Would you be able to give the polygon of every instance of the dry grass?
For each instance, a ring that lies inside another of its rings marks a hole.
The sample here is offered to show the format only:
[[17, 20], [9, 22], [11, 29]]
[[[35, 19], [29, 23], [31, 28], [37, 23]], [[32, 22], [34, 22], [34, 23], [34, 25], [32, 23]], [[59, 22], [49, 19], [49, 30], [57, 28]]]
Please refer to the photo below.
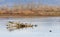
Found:
[[21, 6], [16, 6], [15, 8], [15, 6], [11, 8], [7, 7], [6, 8], [4, 7], [0, 8], [0, 16], [60, 16], [60, 7], [56, 6], [58, 7], [54, 6], [38, 6], [36, 9], [36, 7], [32, 5], [33, 6], [28, 6], [25, 8]]

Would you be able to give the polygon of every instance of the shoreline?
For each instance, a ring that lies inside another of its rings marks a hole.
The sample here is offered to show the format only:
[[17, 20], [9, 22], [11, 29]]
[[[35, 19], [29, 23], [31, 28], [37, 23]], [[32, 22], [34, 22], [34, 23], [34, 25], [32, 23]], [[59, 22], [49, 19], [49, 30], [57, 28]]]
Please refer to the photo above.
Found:
[[41, 18], [52, 17], [60, 17], [60, 16], [20, 16], [14, 15], [16, 16], [8, 15], [1, 15], [0, 18]]
[[9, 14], [5, 13], [7, 14], [0, 14], [0, 18], [39, 18], [37, 17], [41, 18], [44, 17], [42, 18], [51, 17], [60, 17], [60, 15], [43, 15], [45, 14], [39, 15], [29, 15], [17, 14]]

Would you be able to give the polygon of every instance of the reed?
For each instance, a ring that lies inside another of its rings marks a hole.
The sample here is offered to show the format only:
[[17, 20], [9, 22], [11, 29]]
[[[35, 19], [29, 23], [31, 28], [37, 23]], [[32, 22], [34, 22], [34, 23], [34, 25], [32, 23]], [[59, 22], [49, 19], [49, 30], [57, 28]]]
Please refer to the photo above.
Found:
[[0, 7], [0, 15], [4, 15], [2, 16], [9, 15], [15, 15], [18, 16], [16, 15], [21, 16], [60, 16], [60, 7], [56, 6], [52, 6], [44, 5], [37, 5], [37, 6], [34, 4], [29, 4], [25, 5], [14, 5], [14, 6], [10, 8], [11, 7]]

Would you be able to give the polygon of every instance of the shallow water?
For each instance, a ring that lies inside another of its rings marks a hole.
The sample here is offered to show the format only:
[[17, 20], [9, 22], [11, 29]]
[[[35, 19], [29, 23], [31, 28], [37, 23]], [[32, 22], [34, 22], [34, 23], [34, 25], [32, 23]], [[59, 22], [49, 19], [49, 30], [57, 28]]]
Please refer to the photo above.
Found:
[[[40, 17], [36, 18], [0, 18], [0, 37], [59, 37], [60, 35], [60, 17], [45, 17], [39, 18]], [[35, 24], [39, 26], [31, 28], [21, 29], [10, 32], [7, 30], [5, 25], [9, 22], [7, 21], [12, 21], [19, 22], [23, 23], [21, 22], [31, 24], [35, 25]], [[51, 33], [50, 31], [51, 29]]]

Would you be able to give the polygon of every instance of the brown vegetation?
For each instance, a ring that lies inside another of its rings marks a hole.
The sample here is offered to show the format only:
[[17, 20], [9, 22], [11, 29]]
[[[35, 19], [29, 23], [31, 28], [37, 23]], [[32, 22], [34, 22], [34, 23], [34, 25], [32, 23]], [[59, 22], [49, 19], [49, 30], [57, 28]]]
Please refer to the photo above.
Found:
[[1, 15], [6, 16], [60, 16], [60, 7], [56, 6], [58, 7], [54, 6], [41, 6], [39, 5], [35, 7], [34, 5], [30, 5], [29, 7], [29, 5], [25, 6], [17, 5], [19, 6], [14, 6], [10, 8], [8, 7], [4, 7], [0, 8], [0, 16], [3, 16]]

